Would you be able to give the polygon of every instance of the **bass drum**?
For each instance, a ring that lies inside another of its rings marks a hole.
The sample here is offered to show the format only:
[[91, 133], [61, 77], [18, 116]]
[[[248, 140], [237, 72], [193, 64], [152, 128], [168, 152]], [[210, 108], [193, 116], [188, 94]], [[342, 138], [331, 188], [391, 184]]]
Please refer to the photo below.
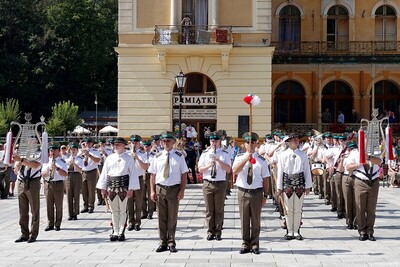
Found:
[[317, 175], [319, 176], [323, 175], [324, 169], [325, 171], [325, 166], [324, 164], [320, 162], [316, 162], [311, 165], [311, 172], [313, 175]]

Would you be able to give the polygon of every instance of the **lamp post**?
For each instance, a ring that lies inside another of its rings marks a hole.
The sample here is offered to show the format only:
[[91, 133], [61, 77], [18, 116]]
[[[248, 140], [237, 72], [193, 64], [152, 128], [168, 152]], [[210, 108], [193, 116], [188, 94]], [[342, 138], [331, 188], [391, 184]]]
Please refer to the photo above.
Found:
[[98, 107], [97, 94], [95, 94], [95, 100], [94, 104], [96, 105], [95, 116], [95, 127], [96, 141], [98, 141], [98, 137], [97, 139], [98, 133], [97, 135], [98, 131], [97, 133], [98, 127], [98, 115], [97, 113], [98, 109], [97, 109]]
[[183, 92], [185, 85], [187, 77], [184, 75], [182, 71], [180, 71], [180, 72], [175, 78], [179, 96], [179, 131], [178, 136], [180, 140], [181, 137], [182, 128], [181, 130], [182, 109], [182, 100]]

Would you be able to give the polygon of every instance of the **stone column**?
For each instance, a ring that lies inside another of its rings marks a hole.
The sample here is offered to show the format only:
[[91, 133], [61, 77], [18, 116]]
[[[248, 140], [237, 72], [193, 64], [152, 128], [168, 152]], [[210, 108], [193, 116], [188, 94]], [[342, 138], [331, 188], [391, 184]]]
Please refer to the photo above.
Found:
[[171, 1], [170, 20], [170, 24], [173, 25], [180, 25], [180, 23], [182, 19], [182, 0], [169, 0]]
[[219, 0], [209, 0], [208, 3], [208, 25], [219, 25]]

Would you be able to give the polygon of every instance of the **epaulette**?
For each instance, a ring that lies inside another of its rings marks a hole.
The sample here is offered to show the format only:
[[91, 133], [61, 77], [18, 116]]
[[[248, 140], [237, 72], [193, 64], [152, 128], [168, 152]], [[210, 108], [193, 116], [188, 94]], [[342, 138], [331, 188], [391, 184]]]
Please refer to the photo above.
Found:
[[155, 157], [160, 157], [158, 156], [162, 155], [162, 152], [159, 152], [155, 154]]
[[175, 155], [176, 153], [180, 158], [182, 155], [183, 154], [177, 151], [175, 151]]
[[204, 151], [205, 152], [209, 151], [211, 148], [211, 146], [207, 147]]
[[240, 156], [244, 155], [244, 153], [239, 153], [235, 156]]
[[262, 159], [261, 160], [265, 161], [265, 158], [260, 155], [258, 155], [258, 158]]
[[226, 153], [230, 153], [229, 152], [223, 149], [222, 151]]
[[151, 152], [150, 151], [149, 155], [155, 156], [156, 154], [157, 153]]
[[66, 163], [66, 161], [62, 158], [59, 159], [64, 163]]

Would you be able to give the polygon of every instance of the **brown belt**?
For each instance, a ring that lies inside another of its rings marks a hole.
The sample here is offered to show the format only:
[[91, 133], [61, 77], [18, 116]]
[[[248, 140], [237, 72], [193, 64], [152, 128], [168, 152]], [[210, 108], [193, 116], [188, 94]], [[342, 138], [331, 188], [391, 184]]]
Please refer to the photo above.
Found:
[[222, 183], [225, 182], [226, 184], [226, 179], [224, 182], [223, 180], [217, 181], [213, 181], [206, 179], [204, 179], [203, 182], [205, 181], [212, 184]]
[[164, 189], [170, 189], [175, 188], [180, 186], [180, 184], [176, 184], [176, 185], [169, 186], [158, 184], [156, 185]]
[[263, 191], [263, 188], [249, 189], [244, 188], [240, 187], [238, 187], [238, 191], [239, 190], [243, 192], [253, 194], [258, 193]]

